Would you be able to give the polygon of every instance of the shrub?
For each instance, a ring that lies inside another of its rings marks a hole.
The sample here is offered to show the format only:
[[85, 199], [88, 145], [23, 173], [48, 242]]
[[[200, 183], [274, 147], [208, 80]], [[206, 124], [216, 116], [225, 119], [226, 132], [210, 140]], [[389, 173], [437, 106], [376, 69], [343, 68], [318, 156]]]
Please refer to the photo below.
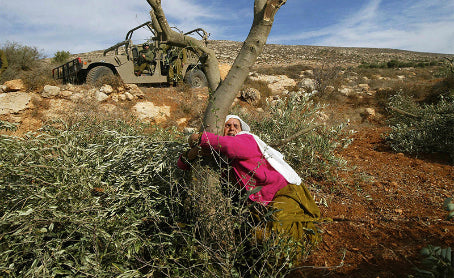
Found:
[[418, 104], [412, 98], [399, 94], [391, 98], [389, 105], [392, 108], [391, 113], [390, 125], [392, 130], [387, 139], [390, 143], [392, 148], [396, 151], [416, 154], [421, 153], [432, 153], [436, 152], [447, 153], [454, 159], [454, 131], [452, 127], [454, 126], [454, 99], [449, 99], [441, 98], [439, 102], [435, 104]]
[[314, 128], [291, 141], [281, 146], [277, 147], [285, 156], [290, 165], [304, 178], [327, 179], [335, 179], [335, 170], [345, 166], [345, 161], [335, 155], [335, 149], [346, 147], [351, 141], [348, 137], [348, 133], [344, 128], [346, 124], [342, 124], [335, 126], [325, 126], [321, 124], [316, 124], [319, 113], [323, 107], [309, 100], [309, 96], [295, 93], [289, 96], [288, 98], [282, 99], [265, 108], [269, 116], [260, 115], [259, 119], [249, 115], [242, 115], [245, 119], [249, 121], [253, 131], [266, 142], [279, 144], [283, 138], [288, 138], [302, 130], [307, 130], [310, 126]]
[[[71, 124], [61, 121], [48, 122], [38, 133], [29, 133], [23, 138], [0, 135], [0, 232], [0, 276], [17, 277], [60, 277], [73, 276], [126, 277], [161, 276], [176, 277], [275, 277], [284, 276], [289, 270], [295, 257], [295, 250], [285, 238], [272, 237], [259, 243], [251, 233], [260, 223], [251, 222], [250, 210], [243, 201], [246, 197], [231, 185], [226, 188], [216, 188], [210, 186], [213, 179], [218, 179], [220, 174], [195, 182], [191, 176], [175, 167], [176, 158], [187, 147], [177, 130], [155, 128], [153, 134], [144, 134], [146, 125], [129, 125], [122, 121], [95, 121], [90, 117]], [[211, 194], [216, 197], [215, 208], [209, 201]]]
[[8, 69], [3, 73], [1, 77], [2, 81], [20, 78], [24, 72], [29, 71], [38, 66], [38, 61], [44, 56], [37, 49], [36, 47], [25, 46], [15, 42], [8, 42], [4, 44], [3, 49], [6, 54], [8, 61]]
[[71, 55], [69, 51], [57, 51], [54, 55], [53, 59], [51, 60], [55, 63], [64, 63], [68, 61]]

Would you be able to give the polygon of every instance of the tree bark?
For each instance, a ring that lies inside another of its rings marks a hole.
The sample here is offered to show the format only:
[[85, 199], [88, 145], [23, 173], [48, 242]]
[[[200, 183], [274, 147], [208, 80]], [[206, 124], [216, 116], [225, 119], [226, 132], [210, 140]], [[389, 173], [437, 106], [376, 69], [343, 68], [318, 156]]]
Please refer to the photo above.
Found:
[[236, 96], [247, 77], [251, 68], [262, 51], [265, 44], [273, 23], [275, 15], [279, 8], [286, 3], [286, 0], [255, 0], [254, 7], [254, 19], [249, 34], [236, 58], [232, 67], [224, 81], [221, 82], [218, 59], [215, 56], [214, 51], [205, 46], [202, 42], [196, 39], [177, 32], [171, 29], [169, 25], [162, 9], [160, 0], [146, 0], [153, 9], [150, 13], [153, 23], [155, 29], [168, 44], [180, 47], [186, 47], [194, 52], [199, 56], [207, 78], [209, 88], [212, 93], [210, 96], [209, 102], [204, 114], [202, 129], [218, 134], [221, 133], [225, 118]]
[[225, 79], [212, 95], [204, 115], [204, 124], [207, 131], [219, 134], [222, 130], [223, 125], [229, 109], [241, 87], [249, 74], [251, 68], [263, 50], [265, 44], [273, 23], [275, 14], [280, 7], [285, 4], [286, 0], [256, 0], [254, 6], [254, 20], [247, 38], [244, 43], [231, 69]]

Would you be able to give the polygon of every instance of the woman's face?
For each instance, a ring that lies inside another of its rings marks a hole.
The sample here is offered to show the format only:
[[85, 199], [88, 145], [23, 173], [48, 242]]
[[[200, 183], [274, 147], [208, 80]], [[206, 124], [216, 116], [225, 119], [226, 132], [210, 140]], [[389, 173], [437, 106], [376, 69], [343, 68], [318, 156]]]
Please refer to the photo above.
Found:
[[242, 131], [240, 122], [238, 119], [232, 118], [225, 123], [224, 132], [224, 136], [236, 136], [238, 132]]

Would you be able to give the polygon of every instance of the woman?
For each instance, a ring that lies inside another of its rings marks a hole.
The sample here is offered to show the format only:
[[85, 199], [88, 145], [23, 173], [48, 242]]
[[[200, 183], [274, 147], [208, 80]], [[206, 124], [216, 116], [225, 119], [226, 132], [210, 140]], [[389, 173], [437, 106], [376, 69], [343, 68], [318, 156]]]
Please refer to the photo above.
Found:
[[301, 179], [298, 175], [283, 159], [283, 155], [266, 144], [257, 136], [250, 133], [250, 127], [236, 115], [227, 115], [225, 122], [223, 137], [207, 132], [190, 135], [189, 142], [191, 149], [181, 156], [178, 162], [178, 166], [183, 169], [189, 169], [189, 161], [193, 160], [200, 154], [205, 155], [212, 149], [229, 158], [229, 164], [233, 169], [238, 183], [247, 190], [254, 192], [248, 197], [251, 201], [256, 202], [276, 210], [273, 214], [274, 221], [267, 224], [267, 229], [291, 235], [295, 239], [308, 239], [316, 242], [319, 238], [314, 222], [320, 219], [320, 212], [318, 208], [306, 187], [301, 184]]

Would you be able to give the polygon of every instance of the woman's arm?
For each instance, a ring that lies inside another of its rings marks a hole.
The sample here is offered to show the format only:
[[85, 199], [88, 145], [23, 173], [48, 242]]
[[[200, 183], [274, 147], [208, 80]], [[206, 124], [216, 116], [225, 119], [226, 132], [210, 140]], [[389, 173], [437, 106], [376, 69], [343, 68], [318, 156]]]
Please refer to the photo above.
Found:
[[212, 133], [206, 132], [202, 132], [200, 139], [200, 146], [204, 149], [212, 149], [221, 153], [232, 159], [246, 159], [251, 157], [260, 156], [261, 153], [255, 140], [252, 135], [248, 134], [242, 134], [234, 136], [219, 136]]

